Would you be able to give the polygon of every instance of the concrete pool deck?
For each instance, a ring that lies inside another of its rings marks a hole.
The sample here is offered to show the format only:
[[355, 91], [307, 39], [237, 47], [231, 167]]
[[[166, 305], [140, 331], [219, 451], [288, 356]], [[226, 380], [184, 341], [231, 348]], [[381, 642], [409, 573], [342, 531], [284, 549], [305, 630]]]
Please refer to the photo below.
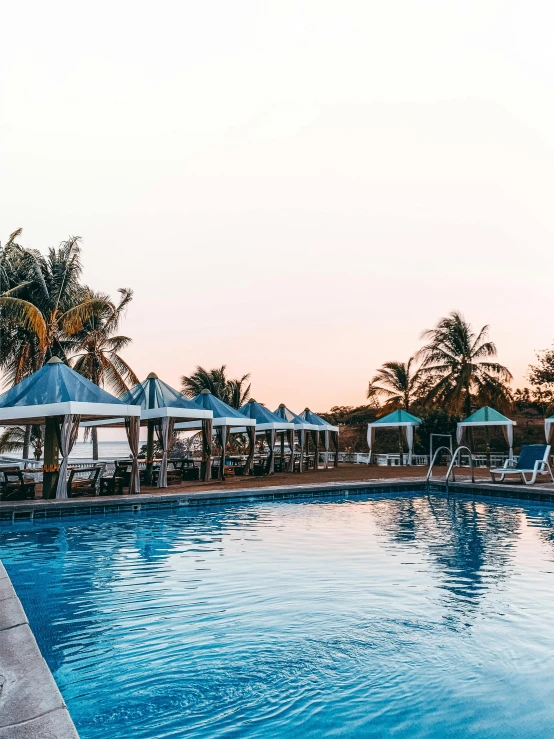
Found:
[[28, 622], [26, 615], [4, 566], [0, 562], [0, 739], [78, 739], [78, 734], [50, 670], [42, 656]]

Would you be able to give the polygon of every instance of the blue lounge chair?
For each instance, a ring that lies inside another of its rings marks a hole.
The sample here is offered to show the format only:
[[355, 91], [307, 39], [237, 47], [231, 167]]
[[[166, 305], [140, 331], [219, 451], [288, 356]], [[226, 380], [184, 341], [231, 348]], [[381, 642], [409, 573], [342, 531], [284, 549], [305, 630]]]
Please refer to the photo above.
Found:
[[[518, 458], [517, 464], [512, 460], [507, 460], [502, 468], [491, 469], [490, 471], [493, 482], [496, 482], [495, 475], [500, 475], [500, 482], [503, 482], [506, 475], [519, 475], [525, 484], [530, 485], [535, 483], [538, 475], [549, 475], [553, 483], [554, 477], [549, 462], [549, 457], [551, 449], [550, 445], [533, 444], [535, 445], [524, 445], [522, 448]], [[531, 475], [530, 479], [526, 479], [526, 475]]]

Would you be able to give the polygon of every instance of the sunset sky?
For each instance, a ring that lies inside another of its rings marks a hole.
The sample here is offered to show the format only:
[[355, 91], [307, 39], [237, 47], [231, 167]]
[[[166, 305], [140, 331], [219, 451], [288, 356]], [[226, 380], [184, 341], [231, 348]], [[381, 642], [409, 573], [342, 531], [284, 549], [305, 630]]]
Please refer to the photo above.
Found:
[[2, 241], [19, 225], [24, 229], [22, 244], [44, 250], [74, 233], [83, 236], [85, 279], [91, 286], [114, 294], [118, 287], [131, 286], [136, 293], [122, 330], [135, 339], [126, 356], [141, 379], [153, 371], [174, 386], [198, 364], [209, 367], [226, 363], [231, 376], [251, 372], [254, 397], [273, 408], [283, 401], [295, 411], [363, 404], [368, 379], [385, 360], [406, 360], [420, 345], [420, 332], [457, 308], [478, 328], [488, 322], [500, 356], [520, 386], [535, 352], [554, 342], [552, 307], [554, 180], [554, 4], [529, 0], [359, 0], [217, 0], [145, 3], [124, 0], [89, 3], [23, 1], [4, 7], [2, 45], [1, 177]]

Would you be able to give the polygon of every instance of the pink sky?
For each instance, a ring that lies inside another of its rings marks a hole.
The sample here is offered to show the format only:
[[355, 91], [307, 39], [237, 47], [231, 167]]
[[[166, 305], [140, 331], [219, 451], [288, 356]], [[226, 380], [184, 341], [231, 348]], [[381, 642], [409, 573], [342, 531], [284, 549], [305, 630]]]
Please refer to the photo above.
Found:
[[26, 29], [3, 38], [3, 58], [18, 60], [2, 69], [2, 239], [22, 225], [25, 244], [43, 249], [74, 233], [83, 236], [85, 278], [92, 287], [114, 293], [119, 286], [132, 286], [136, 295], [123, 328], [135, 341], [126, 355], [140, 377], [152, 371], [174, 386], [198, 364], [209, 367], [226, 363], [231, 376], [251, 372], [254, 397], [272, 407], [284, 402], [295, 410], [363, 403], [368, 379], [384, 360], [406, 360], [420, 345], [419, 334], [452, 309], [461, 310], [476, 327], [491, 323], [491, 336], [519, 386], [535, 352], [554, 341], [551, 310], [554, 168], [554, 49], [550, 39], [554, 10], [549, 3], [491, 0], [407, 1], [299, 0], [222, 2], [97, 3], [94, 9], [58, 1], [13, 3], [7, 10], [6, 27]]

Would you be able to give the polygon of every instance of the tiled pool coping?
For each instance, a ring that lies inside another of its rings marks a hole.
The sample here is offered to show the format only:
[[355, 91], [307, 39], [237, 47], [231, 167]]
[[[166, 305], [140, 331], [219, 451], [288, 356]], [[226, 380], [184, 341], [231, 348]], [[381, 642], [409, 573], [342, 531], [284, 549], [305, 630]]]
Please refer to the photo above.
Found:
[[78, 734], [51, 672], [41, 654], [23, 608], [4, 567], [0, 562], [0, 739], [78, 739]]
[[[348, 482], [255, 488], [242, 491], [225, 491], [211, 490], [199, 492], [162, 493], [45, 501], [39, 500], [8, 503], [0, 503], [0, 525], [21, 520], [39, 520], [69, 516], [90, 516], [189, 506], [217, 505], [258, 501], [308, 499], [316, 497], [335, 497], [347, 494], [417, 492], [427, 491], [427, 482], [422, 478], [403, 479], [396, 480], [378, 480], [359, 482]], [[554, 488], [481, 482], [449, 482], [448, 493], [516, 500], [554, 503]], [[432, 481], [428, 487], [432, 492], [443, 493], [448, 492], [443, 481]]]

